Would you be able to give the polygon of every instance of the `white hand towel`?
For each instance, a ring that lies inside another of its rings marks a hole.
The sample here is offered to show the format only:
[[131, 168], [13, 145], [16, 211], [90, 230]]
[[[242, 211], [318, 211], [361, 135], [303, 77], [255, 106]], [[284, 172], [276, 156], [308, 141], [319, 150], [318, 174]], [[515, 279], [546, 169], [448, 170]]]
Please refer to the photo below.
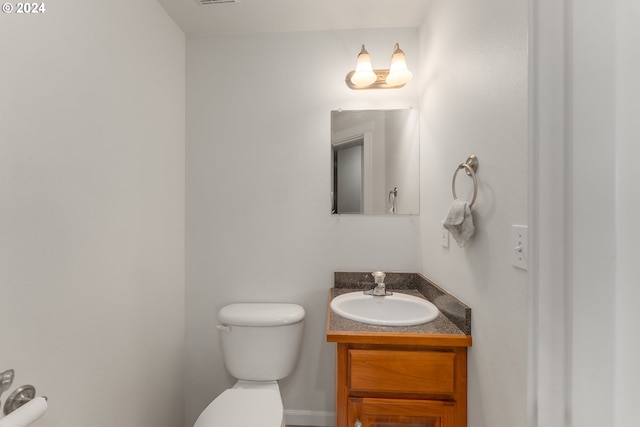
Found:
[[47, 400], [43, 397], [36, 397], [0, 420], [0, 427], [25, 427], [29, 426], [42, 416], [45, 412], [47, 408]]
[[473, 221], [471, 209], [467, 201], [457, 199], [453, 201], [448, 213], [448, 214], [443, 223], [444, 227], [451, 232], [452, 235], [460, 247], [463, 247], [467, 241], [471, 238], [474, 233], [475, 229]]

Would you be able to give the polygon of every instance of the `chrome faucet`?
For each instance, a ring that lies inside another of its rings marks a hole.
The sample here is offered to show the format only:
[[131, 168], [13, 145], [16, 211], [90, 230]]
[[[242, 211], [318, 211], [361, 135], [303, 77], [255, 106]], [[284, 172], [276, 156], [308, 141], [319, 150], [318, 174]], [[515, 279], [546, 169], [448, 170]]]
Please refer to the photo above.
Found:
[[383, 296], [392, 295], [392, 292], [386, 290], [386, 286], [384, 283], [384, 279], [386, 275], [385, 272], [377, 271], [370, 274], [374, 277], [375, 285], [371, 290], [365, 291], [364, 290], [364, 294], [368, 295], [379, 296]]

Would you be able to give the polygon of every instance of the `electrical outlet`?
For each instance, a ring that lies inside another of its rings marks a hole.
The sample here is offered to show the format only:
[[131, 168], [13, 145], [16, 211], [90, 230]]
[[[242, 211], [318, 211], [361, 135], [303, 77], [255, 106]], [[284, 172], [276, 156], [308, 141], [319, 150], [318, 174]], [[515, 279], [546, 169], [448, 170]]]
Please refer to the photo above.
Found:
[[528, 266], [528, 257], [529, 253], [528, 248], [528, 227], [521, 225], [512, 225], [511, 250], [512, 265], [517, 268], [527, 270]]
[[449, 248], [449, 235], [450, 233], [443, 225], [441, 233], [441, 244], [443, 248]]

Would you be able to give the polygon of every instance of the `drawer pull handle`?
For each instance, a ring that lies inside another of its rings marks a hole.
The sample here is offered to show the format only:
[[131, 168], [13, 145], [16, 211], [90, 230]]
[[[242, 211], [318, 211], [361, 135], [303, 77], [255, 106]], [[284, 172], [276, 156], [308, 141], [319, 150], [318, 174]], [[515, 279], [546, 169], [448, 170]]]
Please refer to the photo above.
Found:
[[363, 426], [362, 422], [358, 419], [357, 418], [354, 424], [354, 427], [363, 427]]

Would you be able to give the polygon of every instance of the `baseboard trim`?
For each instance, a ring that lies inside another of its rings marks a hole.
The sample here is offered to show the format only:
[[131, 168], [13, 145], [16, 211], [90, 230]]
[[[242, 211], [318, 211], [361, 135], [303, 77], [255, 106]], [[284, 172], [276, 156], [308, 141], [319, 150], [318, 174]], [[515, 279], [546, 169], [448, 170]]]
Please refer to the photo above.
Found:
[[285, 417], [286, 425], [299, 426], [322, 427], [335, 427], [335, 413], [326, 411], [296, 410], [285, 410]]

